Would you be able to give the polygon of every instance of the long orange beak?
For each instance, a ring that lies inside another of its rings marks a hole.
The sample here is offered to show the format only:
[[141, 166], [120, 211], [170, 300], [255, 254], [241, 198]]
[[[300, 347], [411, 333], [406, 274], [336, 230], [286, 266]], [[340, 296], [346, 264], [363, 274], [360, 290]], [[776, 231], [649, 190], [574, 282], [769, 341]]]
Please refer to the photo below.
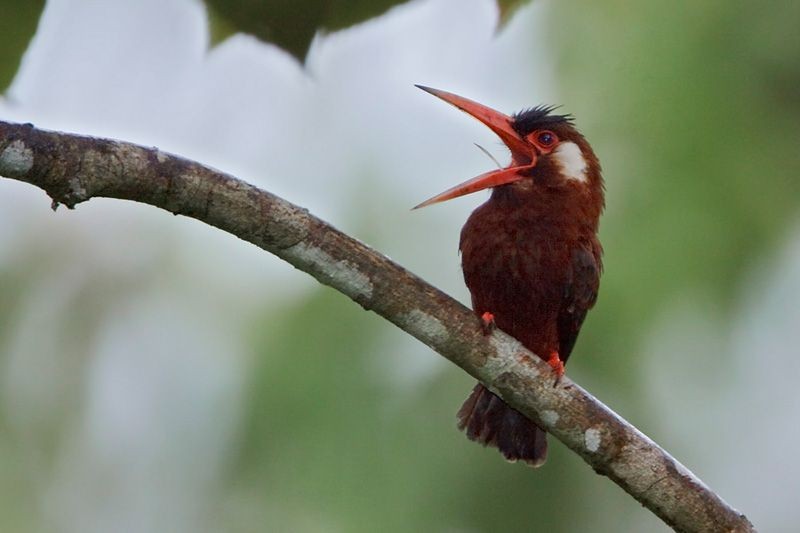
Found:
[[412, 209], [416, 209], [489, 188], [515, 182], [524, 178], [527, 171], [533, 168], [536, 163], [536, 156], [530, 145], [521, 138], [512, 127], [512, 120], [509, 116], [466, 98], [447, 92], [419, 85], [415, 86], [451, 104], [482, 122], [498, 135], [511, 151], [515, 161], [522, 159], [526, 163], [485, 173], [458, 185], [421, 203]]

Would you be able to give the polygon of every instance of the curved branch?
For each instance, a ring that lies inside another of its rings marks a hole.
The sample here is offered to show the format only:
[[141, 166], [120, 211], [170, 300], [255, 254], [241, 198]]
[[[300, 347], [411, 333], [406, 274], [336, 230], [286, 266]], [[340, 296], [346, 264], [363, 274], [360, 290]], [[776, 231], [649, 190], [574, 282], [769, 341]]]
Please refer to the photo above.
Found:
[[175, 214], [193, 217], [267, 250], [389, 320], [471, 374], [582, 457], [596, 471], [612, 480], [677, 531], [755, 531], [749, 520], [726, 503], [668, 453], [568, 378], [555, 388], [549, 366], [501, 330], [484, 337], [472, 311], [361, 242], [341, 232], [297, 206], [231, 176], [159, 150], [116, 141], [39, 130], [28, 124], [22, 125], [0, 122], [0, 175], [39, 186], [58, 204], [70, 207], [95, 197], [126, 199], [150, 204]]

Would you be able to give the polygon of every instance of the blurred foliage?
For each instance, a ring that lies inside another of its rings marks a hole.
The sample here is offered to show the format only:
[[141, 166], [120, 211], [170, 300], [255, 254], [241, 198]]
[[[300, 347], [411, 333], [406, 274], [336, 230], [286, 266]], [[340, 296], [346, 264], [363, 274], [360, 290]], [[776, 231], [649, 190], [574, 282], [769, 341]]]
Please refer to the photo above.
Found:
[[[240, 32], [251, 34], [262, 40], [276, 44], [300, 60], [304, 59], [313, 38], [318, 31], [335, 31], [363, 22], [380, 15], [396, 5], [404, 4], [407, 0], [207, 0], [212, 45], [218, 43], [233, 34]], [[0, 90], [5, 90], [12, 80], [19, 66], [23, 54], [35, 32], [40, 17], [45, 4], [44, 0], [0, 0], [0, 69]], [[505, 23], [518, 7], [530, 0], [497, 0], [501, 23]]]
[[4, 91], [11, 82], [19, 66], [22, 56], [35, 32], [44, 4], [44, 0], [0, 0], [0, 91]]
[[[154, 278], [153, 271], [147, 268], [132, 272], [127, 276], [107, 272], [103, 265], [93, 265], [77, 276], [64, 265], [75, 265], [86, 250], [78, 243], [49, 238], [44, 246], [29, 234], [20, 237], [12, 257], [6, 256], [0, 272], [0, 362], [3, 373], [0, 386], [0, 531], [39, 531], [37, 525], [42, 519], [42, 500], [46, 497], [45, 490], [60, 468], [59, 459], [78, 425], [86, 391], [86, 368], [92, 360], [94, 345], [112, 308], [139, 291]], [[26, 346], [15, 350], [26, 352], [30, 359], [24, 363], [38, 369], [34, 382], [15, 382], [13, 378], [19, 373], [20, 362], [9, 356], [21, 338]], [[22, 330], [20, 322], [28, 322], [27, 336]]]
[[502, 25], [508, 22], [519, 7], [520, 7], [529, 0], [497, 0], [498, 7], [500, 14], [500, 24]]
[[[606, 252], [605, 270], [598, 307], [590, 316], [577, 350], [590, 352], [592, 369], [614, 381], [625, 376], [631, 377], [642, 333], [670, 300], [692, 294], [724, 309], [732, 302], [743, 275], [779, 242], [800, 208], [800, 91], [800, 34], [791, 28], [800, 18], [800, 4], [787, 0], [772, 3], [769, 10], [753, 3], [718, 0], [638, 3], [581, 1], [555, 4], [548, 37], [557, 52], [560, 92], [603, 160], [608, 192], [607, 211], [600, 228]], [[724, 351], [702, 356], [724, 358]]]
[[[0, 515], [0, 531], [25, 531], [28, 517], [35, 513], [34, 496], [35, 492], [34, 483], [25, 461], [21, 461], [25, 446], [20, 437], [12, 429], [8, 414], [6, 409], [0, 411], [0, 499], [3, 503]], [[2, 268], [0, 272], [0, 345], [6, 344], [11, 336], [10, 330], [14, 323], [24, 296], [24, 292], [32, 280], [24, 273], [12, 268]], [[0, 381], [0, 398], [7, 398], [8, 394]]]
[[395, 5], [402, 3], [406, 0], [307, 0], [300, 2], [293, 0], [206, 0], [210, 15], [212, 42], [217, 43], [233, 33], [240, 32], [249, 33], [263, 40], [280, 46], [300, 60], [304, 58], [315, 34], [320, 29], [333, 30], [344, 28], [379, 15]]
[[[319, 31], [331, 31], [346, 28], [378, 16], [394, 6], [402, 4], [408, 0], [307, 0], [303, 1], [289, 0], [206, 0], [211, 27], [212, 43], [218, 43], [233, 33], [242, 32], [254, 35], [262, 40], [276, 44], [302, 61], [305, 57], [314, 35]], [[497, 0], [501, 15], [501, 21], [507, 20], [516, 8], [529, 0]]]

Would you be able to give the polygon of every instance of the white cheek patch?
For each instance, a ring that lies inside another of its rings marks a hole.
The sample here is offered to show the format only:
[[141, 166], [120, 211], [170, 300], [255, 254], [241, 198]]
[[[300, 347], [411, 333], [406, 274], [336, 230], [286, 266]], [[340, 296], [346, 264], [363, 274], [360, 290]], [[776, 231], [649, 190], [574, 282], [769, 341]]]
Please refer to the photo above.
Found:
[[558, 163], [565, 178], [585, 182], [587, 178], [586, 174], [587, 164], [578, 145], [574, 142], [568, 141], [560, 144], [553, 153], [552, 156]]

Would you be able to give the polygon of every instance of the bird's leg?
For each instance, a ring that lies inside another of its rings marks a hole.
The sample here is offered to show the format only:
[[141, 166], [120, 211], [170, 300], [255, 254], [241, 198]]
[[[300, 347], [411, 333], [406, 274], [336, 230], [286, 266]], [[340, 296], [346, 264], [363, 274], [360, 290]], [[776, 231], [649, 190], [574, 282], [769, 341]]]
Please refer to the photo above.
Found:
[[565, 371], [563, 362], [560, 358], [560, 355], [556, 350], [551, 351], [548, 359], [547, 360], [548, 365], [551, 367], [556, 374], [556, 378], [554, 386], [558, 384]]
[[496, 327], [494, 316], [491, 312], [487, 311], [482, 314], [480, 318], [481, 322], [481, 327], [485, 335], [488, 335], [492, 333]]

